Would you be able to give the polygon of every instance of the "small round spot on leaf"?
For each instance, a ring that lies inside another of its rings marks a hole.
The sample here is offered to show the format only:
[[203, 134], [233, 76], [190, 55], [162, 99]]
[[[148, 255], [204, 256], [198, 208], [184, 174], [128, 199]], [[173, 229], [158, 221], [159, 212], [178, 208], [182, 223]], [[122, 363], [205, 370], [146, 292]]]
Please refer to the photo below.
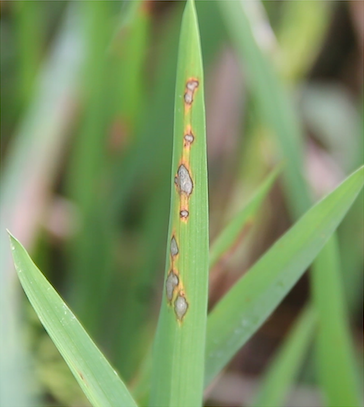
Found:
[[184, 136], [184, 140], [188, 143], [192, 144], [194, 140], [194, 136], [191, 134], [187, 134]]
[[183, 218], [187, 218], [189, 216], [189, 212], [187, 210], [184, 210], [180, 211], [180, 217]]

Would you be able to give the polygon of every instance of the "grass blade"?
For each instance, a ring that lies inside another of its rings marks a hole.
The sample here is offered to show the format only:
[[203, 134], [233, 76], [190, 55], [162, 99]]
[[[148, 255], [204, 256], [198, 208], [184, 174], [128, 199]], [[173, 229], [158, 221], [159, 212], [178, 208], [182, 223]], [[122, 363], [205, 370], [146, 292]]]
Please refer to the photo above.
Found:
[[[9, 146], [3, 165], [1, 177], [0, 212], [0, 296], [0, 323], [1, 327], [0, 344], [1, 361], [0, 366], [0, 405], [12, 407], [24, 406], [36, 403], [32, 398], [35, 386], [31, 379], [33, 377], [26, 352], [26, 346], [20, 333], [21, 329], [21, 309], [17, 291], [14, 285], [14, 277], [12, 261], [8, 246], [8, 238], [5, 228], [9, 228], [21, 236], [28, 248], [33, 245], [36, 232], [46, 207], [50, 189], [52, 188], [66, 143], [67, 128], [73, 115], [67, 107], [74, 101], [76, 84], [81, 64], [83, 60], [83, 36], [82, 19], [79, 12], [79, 4], [74, 3], [68, 8], [56, 37], [51, 51], [44, 62], [34, 84], [34, 91], [28, 108], [25, 112]], [[30, 195], [34, 201], [29, 205]]]
[[313, 207], [282, 237], [271, 248], [225, 296], [212, 311], [208, 319], [206, 351], [206, 375], [205, 380], [207, 384], [216, 376], [238, 350], [256, 331], [271, 313], [292, 287], [324, 246], [354, 201], [363, 185], [364, 166], [349, 177], [329, 195]]
[[210, 269], [233, 247], [238, 243], [240, 236], [244, 235], [245, 228], [249, 226], [254, 220], [255, 216], [263, 201], [266, 197], [277, 177], [280, 170], [278, 169], [271, 173], [258, 189], [252, 198], [247, 204], [231, 221], [216, 239], [212, 245], [210, 251]]
[[[219, 3], [234, 45], [241, 60], [245, 64], [252, 90], [262, 117], [267, 124], [274, 133], [281, 152], [287, 162], [286, 170], [284, 173], [285, 189], [290, 211], [294, 218], [298, 218], [309, 208], [311, 200], [309, 188], [304, 178], [303, 157], [304, 150], [303, 132], [292, 103], [289, 98], [286, 90], [279, 80], [272, 66], [254, 39], [252, 28], [246, 14], [255, 3], [247, 2], [223, 1]], [[318, 259], [321, 263], [321, 267], [326, 270], [331, 267], [327, 260], [336, 256], [335, 252], [329, 252], [333, 250], [332, 245], [327, 245]], [[326, 287], [325, 281], [314, 276], [313, 283], [321, 285], [313, 287], [317, 296], [325, 297]], [[336, 377], [334, 381], [346, 380], [343, 376], [344, 371], [338, 365], [336, 369], [331, 369], [331, 375]], [[345, 361], [346, 366], [352, 365], [349, 356], [354, 350], [350, 348], [350, 341], [342, 341], [342, 345], [348, 347], [342, 354], [346, 354], [349, 359]], [[329, 340], [326, 345], [333, 356], [337, 350], [335, 342]], [[323, 389], [327, 394], [331, 393], [327, 382], [322, 382]], [[351, 396], [352, 400], [357, 398], [355, 391]], [[326, 264], [320, 259], [321, 255], [326, 259]], [[320, 269], [313, 267], [313, 273]], [[325, 313], [318, 318], [325, 319]], [[350, 336], [349, 331], [342, 335]], [[319, 308], [319, 312], [323, 312], [324, 308]], [[328, 325], [323, 326], [329, 329]], [[327, 332], [326, 337], [330, 337]]]
[[18, 101], [21, 108], [25, 107], [31, 96], [37, 70], [39, 66], [41, 56], [42, 34], [42, 21], [44, 17], [42, 14], [40, 4], [36, 2], [15, 2], [12, 4], [15, 19], [16, 29], [15, 34], [16, 34], [18, 53], [18, 62], [17, 66], [19, 71], [18, 74]]
[[207, 312], [208, 263], [208, 210], [205, 120], [203, 74], [198, 25], [194, 2], [189, 0], [186, 5], [181, 28], [176, 86], [174, 140], [172, 167], [172, 182], [171, 205], [164, 291], [154, 348], [151, 401], [152, 406], [200, 406], [202, 401], [204, 368], [205, 339]]
[[129, 407], [137, 406], [135, 402], [121, 380], [70, 310], [33, 262], [24, 248], [11, 234], [10, 236], [11, 248], [16, 269], [23, 288], [38, 316], [48, 333], [70, 368], [81, 387], [93, 406], [110, 407], [122, 406]]
[[265, 373], [259, 391], [252, 404], [253, 407], [272, 407], [285, 405], [285, 397], [295, 378], [304, 358], [310, 343], [313, 338], [313, 334], [316, 324], [316, 316], [312, 307], [307, 307], [303, 311], [282, 347], [278, 351], [268, 369]]
[[[362, 406], [359, 394], [359, 384], [357, 378], [357, 369], [352, 349], [351, 339], [349, 335], [350, 330], [348, 325], [341, 279], [339, 253], [336, 240], [333, 236], [327, 244], [321, 255], [313, 265], [313, 295], [314, 303], [317, 309], [318, 320], [317, 352], [319, 377], [325, 389], [327, 405], [332, 406]], [[333, 375], [332, 371], [341, 370], [341, 375]], [[325, 290], [320, 290], [321, 286], [325, 286]], [[336, 346], [327, 346], [333, 342]]]
[[[72, 143], [72, 151], [65, 181], [67, 194], [76, 206], [79, 214], [80, 226], [68, 244], [68, 268], [70, 272], [70, 292], [69, 297], [72, 307], [83, 322], [84, 326], [91, 335], [95, 336], [102, 318], [100, 314], [107, 295], [112, 274], [113, 232], [107, 217], [109, 213], [107, 191], [100, 186], [104, 181], [110, 159], [107, 154], [107, 134], [109, 111], [111, 103], [102, 103], [111, 93], [106, 90], [107, 68], [106, 48], [112, 37], [111, 23], [112, 2], [80, 2], [87, 41], [85, 45], [85, 59], [83, 69], [81, 98], [83, 103], [83, 113], [78, 132]], [[92, 249], [97, 246], [97, 250]]]
[[311, 67], [318, 52], [322, 45], [329, 21], [331, 4], [326, 2], [285, 2], [282, 8], [282, 19], [277, 33], [278, 41], [281, 50], [280, 59], [282, 62], [279, 67], [283, 75], [291, 81], [297, 81], [304, 77]]
[[255, 6], [249, 2], [231, 1], [221, 1], [219, 3], [234, 45], [244, 67], [246, 67], [253, 96], [257, 103], [257, 107], [266, 123], [275, 134], [286, 161], [285, 171], [283, 173], [283, 178], [286, 188], [287, 198], [292, 212], [295, 217], [301, 216], [310, 205], [310, 199], [307, 187], [301, 173], [303, 166], [303, 143], [302, 130], [297, 119], [291, 102], [285, 90], [281, 85], [270, 63], [255, 42], [246, 13], [245, 8]]
[[115, 36], [111, 43], [112, 54], [111, 63], [112, 76], [119, 79], [110, 85], [116, 87], [117, 91], [114, 90], [115, 118], [116, 123], [123, 128], [124, 144], [132, 141], [135, 137], [135, 133], [143, 104], [146, 98], [145, 91], [146, 87], [143, 69], [150, 39], [149, 33], [150, 29], [151, 17], [150, 5], [147, 0], [136, 0], [125, 4], [121, 11], [121, 20]]
[[[145, 115], [148, 94], [145, 79], [145, 62], [150, 44], [151, 7], [149, 2], [145, 0], [126, 2], [121, 11], [121, 21], [111, 45], [112, 51], [112, 73], [111, 78], [118, 78], [110, 84], [111, 89], [116, 88], [114, 99], [113, 127], [122, 129], [118, 136], [122, 141], [119, 152], [113, 155], [110, 176], [110, 204], [114, 198], [114, 190], [124, 198], [123, 202], [118, 204], [114, 212], [114, 205], [110, 205], [109, 215], [112, 225], [118, 225], [130, 196], [124, 179], [133, 179], [135, 174], [130, 165], [135, 166], [140, 171], [141, 167], [138, 154], [143, 155], [139, 136], [141, 127], [148, 121]], [[163, 246], [167, 220], [160, 221], [161, 216], [158, 211], [152, 213], [153, 207], [157, 207], [163, 215], [168, 211], [168, 191], [165, 195], [156, 192], [148, 206], [148, 211], [151, 215], [150, 222], [144, 220], [142, 228], [146, 229], [141, 234], [146, 240], [146, 252], [143, 246], [137, 249], [140, 254], [138, 261], [134, 261], [129, 272], [125, 272], [125, 268], [119, 262], [117, 277], [120, 288], [119, 300], [116, 306], [122, 310], [121, 315], [116, 315], [117, 320], [112, 325], [116, 328], [113, 337], [115, 352], [115, 362], [124, 380], [129, 381], [139, 365], [145, 350], [145, 342], [141, 339], [146, 328], [150, 309], [148, 301], [140, 301], [140, 287], [148, 286], [154, 277], [154, 271], [161, 266], [155, 264], [155, 258], [160, 259], [160, 250]], [[144, 159], [144, 163], [150, 156], [150, 147]], [[151, 137], [150, 127], [144, 136]], [[129, 249], [125, 247], [128, 254], [125, 258], [129, 257]], [[167, 190], [168, 181], [163, 184]], [[168, 169], [165, 179], [169, 179]], [[123, 232], [119, 234], [119, 239], [123, 237]], [[114, 308], [116, 304], [110, 304], [110, 308]], [[149, 235], [155, 231], [154, 237]], [[165, 113], [164, 108], [160, 112]], [[162, 199], [163, 203], [159, 204]]]

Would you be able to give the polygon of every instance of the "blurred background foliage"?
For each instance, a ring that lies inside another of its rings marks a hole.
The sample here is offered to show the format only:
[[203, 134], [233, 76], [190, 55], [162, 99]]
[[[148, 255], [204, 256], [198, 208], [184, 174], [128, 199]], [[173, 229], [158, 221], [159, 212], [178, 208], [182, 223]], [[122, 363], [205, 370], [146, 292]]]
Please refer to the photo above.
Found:
[[[16, 394], [13, 406], [34, 405], [88, 406], [80, 389], [21, 292], [12, 266], [5, 228], [9, 229], [27, 247], [39, 267], [66, 301], [124, 379], [132, 385], [153, 339], [161, 295], [169, 205], [174, 93], [179, 29], [184, 3], [175, 1], [1, 1], [1, 257], [1, 391]], [[298, 115], [302, 135], [301, 152], [304, 162], [303, 179], [307, 180], [314, 201], [323, 196], [363, 162], [363, 46], [364, 40], [363, 3], [355, 1], [265, 1], [261, 3], [249, 2], [246, 12], [253, 36], [287, 92], [290, 108]], [[260, 113], [259, 83], [265, 81], [263, 68], [252, 75], [248, 50], [242, 59], [229, 22], [218, 1], [196, 1], [205, 71], [210, 202], [211, 242], [226, 223], [247, 201], [267, 173], [283, 160], [273, 129]], [[265, 324], [233, 360], [224, 376], [206, 394], [206, 406], [232, 406], [249, 404], [264, 372], [310, 295], [309, 278], [306, 274]], [[289, 226], [300, 213], [300, 209], [292, 211], [290, 201], [301, 200], [286, 193], [281, 179], [272, 190], [258, 217], [233, 253], [215, 266], [211, 273], [210, 308], [237, 279]], [[342, 282], [351, 330], [358, 353], [362, 353], [361, 317], [363, 254], [363, 198], [362, 194], [340, 227], [338, 234]], [[289, 395], [288, 406], [321, 406], [313, 347], [305, 355], [295, 387]], [[276, 101], [273, 92], [268, 102], [273, 115]]]

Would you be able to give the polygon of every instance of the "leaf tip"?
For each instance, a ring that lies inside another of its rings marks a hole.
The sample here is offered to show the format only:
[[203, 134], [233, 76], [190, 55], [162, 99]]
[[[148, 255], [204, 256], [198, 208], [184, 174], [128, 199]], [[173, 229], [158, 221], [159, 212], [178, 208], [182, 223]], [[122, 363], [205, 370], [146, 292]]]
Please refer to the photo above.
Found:
[[17, 242], [17, 240], [12, 234], [9, 230], [10, 229], [6, 229], [6, 231], [8, 235], [10, 243], [10, 244], [12, 251], [15, 250], [14, 243], [15, 242]]

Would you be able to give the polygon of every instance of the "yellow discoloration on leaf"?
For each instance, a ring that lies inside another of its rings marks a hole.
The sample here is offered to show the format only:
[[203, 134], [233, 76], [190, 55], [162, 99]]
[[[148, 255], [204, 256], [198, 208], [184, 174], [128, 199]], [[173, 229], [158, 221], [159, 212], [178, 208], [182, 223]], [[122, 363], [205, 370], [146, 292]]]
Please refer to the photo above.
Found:
[[[180, 283], [175, 291], [172, 301], [173, 309], [167, 301], [163, 301], [155, 342], [154, 374], [150, 406], [195, 406], [202, 405], [205, 336], [207, 312], [208, 256], [208, 214], [205, 115], [203, 92], [203, 74], [199, 34], [195, 7], [193, 0], [188, 0], [182, 21], [177, 74], [175, 101], [172, 180], [176, 186], [172, 188], [169, 233], [170, 240], [175, 232], [180, 254], [173, 261], [173, 270], [179, 273]], [[188, 173], [187, 181], [181, 189], [178, 171], [182, 164]], [[166, 279], [171, 270], [171, 258], [169, 252], [167, 258]]]
[[[174, 179], [174, 183], [179, 197], [179, 218], [174, 220], [180, 223], [176, 227], [177, 231], [180, 232], [180, 225], [187, 224], [190, 216], [189, 201], [195, 187], [194, 178], [190, 166], [190, 154], [191, 146], [195, 139], [195, 135], [192, 129], [192, 124], [193, 102], [200, 82], [197, 78], [193, 77], [187, 79], [185, 83], [184, 104], [184, 132], [181, 136], [181, 142], [183, 143], [182, 156], [179, 162]], [[180, 250], [179, 246], [177, 245], [176, 234], [174, 233], [171, 238], [171, 260], [170, 271], [167, 277], [166, 283], [167, 297], [170, 306], [178, 288], [178, 295], [174, 301], [175, 312], [177, 318], [181, 323], [188, 310], [188, 303], [185, 297], [185, 293], [178, 269], [175, 263], [174, 258]]]

